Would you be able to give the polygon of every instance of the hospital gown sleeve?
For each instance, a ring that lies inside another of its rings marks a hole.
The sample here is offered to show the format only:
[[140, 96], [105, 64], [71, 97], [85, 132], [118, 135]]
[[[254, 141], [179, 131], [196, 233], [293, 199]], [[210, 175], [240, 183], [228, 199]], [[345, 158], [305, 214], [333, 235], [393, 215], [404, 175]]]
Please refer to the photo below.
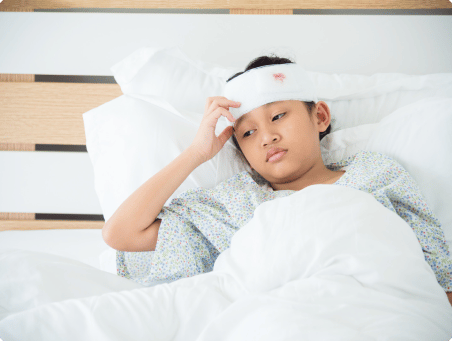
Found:
[[207, 272], [212, 271], [215, 260], [221, 252], [228, 248], [232, 237], [238, 228], [231, 220], [225, 205], [221, 201], [221, 196], [217, 189], [205, 189], [200, 187], [183, 192], [177, 197], [173, 198], [169, 205], [163, 207], [157, 218], [162, 220], [159, 229], [156, 247], [152, 255], [144, 253], [140, 255], [135, 252], [132, 259], [128, 252], [118, 256], [130, 258], [122, 266], [118, 266], [118, 273], [125, 277], [136, 281], [144, 285], [158, 281], [173, 281], [184, 277], [188, 277]]
[[386, 194], [389, 198], [397, 214], [405, 220], [411, 226], [417, 237], [424, 253], [425, 259], [432, 269], [438, 282], [446, 292], [452, 292], [452, 260], [441, 223], [428, 205], [419, 188], [415, 181], [412, 177], [397, 161], [393, 160], [393, 164], [391, 168], [399, 175], [393, 184], [386, 188]]

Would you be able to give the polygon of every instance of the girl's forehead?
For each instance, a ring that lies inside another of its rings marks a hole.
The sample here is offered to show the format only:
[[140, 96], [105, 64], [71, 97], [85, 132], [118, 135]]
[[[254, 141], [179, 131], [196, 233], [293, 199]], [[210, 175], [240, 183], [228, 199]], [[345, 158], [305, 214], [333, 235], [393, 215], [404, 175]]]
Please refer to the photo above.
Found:
[[271, 110], [278, 109], [282, 107], [286, 107], [295, 105], [293, 100], [285, 100], [281, 101], [277, 101], [268, 103], [250, 111], [250, 112], [244, 114], [238, 118], [234, 124], [234, 129], [238, 129], [241, 124], [258, 116]]
[[243, 115], [242, 116], [255, 113], [257, 112], [264, 113], [271, 110], [277, 109], [281, 107], [295, 106], [300, 101], [294, 100], [280, 100], [282, 101], [278, 101], [270, 102], [252, 110], [249, 112]]

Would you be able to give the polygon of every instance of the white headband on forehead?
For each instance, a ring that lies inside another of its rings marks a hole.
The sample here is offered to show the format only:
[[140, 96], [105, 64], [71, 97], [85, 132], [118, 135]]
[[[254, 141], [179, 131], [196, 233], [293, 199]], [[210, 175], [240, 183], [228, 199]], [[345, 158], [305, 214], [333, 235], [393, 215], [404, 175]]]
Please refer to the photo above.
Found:
[[[235, 119], [265, 104], [277, 101], [288, 100], [313, 101], [317, 102], [316, 91], [313, 83], [305, 70], [297, 64], [293, 63], [269, 65], [252, 69], [245, 72], [227, 82], [224, 89], [224, 95], [227, 99], [241, 103], [241, 107], [229, 107], [229, 110]], [[235, 123], [228, 121], [231, 126]]]

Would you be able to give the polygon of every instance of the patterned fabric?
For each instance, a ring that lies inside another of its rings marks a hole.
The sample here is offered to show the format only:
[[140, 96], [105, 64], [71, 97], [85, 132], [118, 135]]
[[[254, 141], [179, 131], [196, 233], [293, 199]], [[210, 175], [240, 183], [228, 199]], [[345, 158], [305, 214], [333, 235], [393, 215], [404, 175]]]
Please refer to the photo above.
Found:
[[[170, 282], [178, 279], [212, 271], [214, 263], [219, 254], [228, 248], [232, 237], [237, 230], [252, 219], [255, 209], [264, 202], [293, 194], [293, 190], [274, 191], [266, 181], [262, 182], [245, 170], [211, 189], [198, 188], [188, 190], [172, 200], [169, 206], [164, 206], [157, 217], [162, 220], [159, 230], [155, 252], [129, 252], [117, 251], [117, 274], [146, 286], [159, 281]], [[427, 204], [414, 180], [404, 168], [392, 158], [380, 153], [365, 151], [360, 151], [354, 155], [337, 163], [326, 165], [329, 170], [347, 170], [334, 184], [349, 187], [370, 193], [383, 205], [400, 216], [412, 227], [424, 252], [425, 258], [435, 274], [438, 282], [446, 292], [452, 292], [452, 260], [441, 224]]]

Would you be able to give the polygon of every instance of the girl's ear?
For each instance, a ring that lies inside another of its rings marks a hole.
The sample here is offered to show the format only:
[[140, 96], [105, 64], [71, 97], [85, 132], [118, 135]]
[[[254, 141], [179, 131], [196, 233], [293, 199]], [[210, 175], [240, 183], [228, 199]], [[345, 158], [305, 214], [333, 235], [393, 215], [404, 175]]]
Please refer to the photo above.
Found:
[[314, 110], [317, 110], [316, 116], [317, 120], [317, 124], [319, 131], [320, 132], [324, 132], [328, 127], [331, 121], [331, 116], [330, 111], [328, 106], [325, 102], [322, 101], [318, 102], [319, 106]]

